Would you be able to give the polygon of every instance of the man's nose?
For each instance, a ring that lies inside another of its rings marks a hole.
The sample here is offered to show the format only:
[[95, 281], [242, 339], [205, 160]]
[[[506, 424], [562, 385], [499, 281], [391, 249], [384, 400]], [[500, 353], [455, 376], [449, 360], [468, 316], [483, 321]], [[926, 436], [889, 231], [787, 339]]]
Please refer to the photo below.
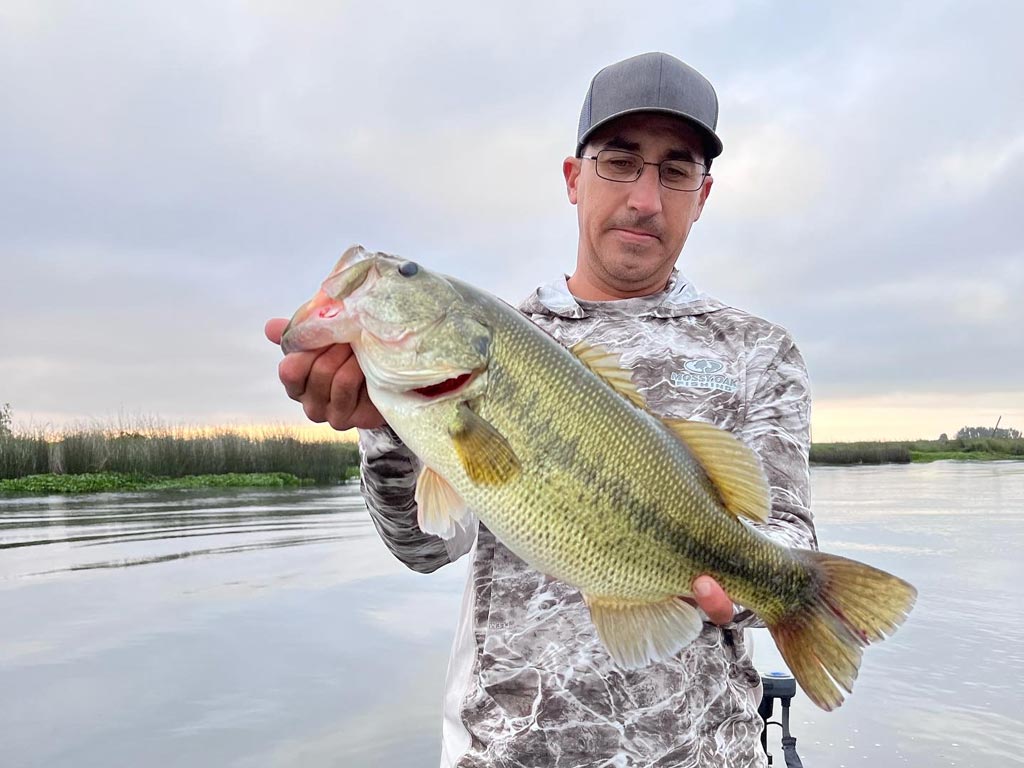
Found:
[[655, 165], [645, 165], [640, 176], [631, 186], [629, 201], [629, 206], [642, 215], [652, 215], [660, 212], [662, 208], [661, 193], [661, 186], [659, 178], [660, 168]]

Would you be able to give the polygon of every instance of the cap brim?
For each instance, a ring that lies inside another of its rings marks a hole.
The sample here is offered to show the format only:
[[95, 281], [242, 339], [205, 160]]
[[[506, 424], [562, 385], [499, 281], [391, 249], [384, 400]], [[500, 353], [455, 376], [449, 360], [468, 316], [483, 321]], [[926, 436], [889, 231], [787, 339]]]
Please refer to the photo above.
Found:
[[670, 115], [683, 120], [698, 129], [704, 140], [706, 153], [705, 160], [711, 160], [720, 155], [723, 150], [722, 142], [711, 128], [701, 121], [677, 110], [647, 107], [624, 110], [606, 117], [590, 127], [584, 135], [579, 139], [576, 151], [576, 157], [580, 157], [584, 146], [592, 135], [603, 126], [623, 116], [639, 113], [656, 113]]

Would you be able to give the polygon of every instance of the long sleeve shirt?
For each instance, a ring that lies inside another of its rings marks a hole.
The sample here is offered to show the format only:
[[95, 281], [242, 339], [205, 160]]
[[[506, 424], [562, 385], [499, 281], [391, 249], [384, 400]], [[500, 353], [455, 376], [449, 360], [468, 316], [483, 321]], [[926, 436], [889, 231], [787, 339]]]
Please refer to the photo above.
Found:
[[[744, 647], [742, 628], [757, 624], [757, 616], [743, 609], [725, 628], [706, 623], [700, 636], [672, 659], [627, 672], [615, 666], [599, 642], [579, 591], [530, 568], [482, 525], [447, 542], [418, 530], [413, 496], [420, 463], [389, 428], [361, 432], [363, 493], [372, 519], [386, 545], [405, 565], [427, 573], [472, 551], [472, 564], [447, 675], [441, 767], [526, 766], [700, 766], [764, 766], [759, 737], [762, 723], [756, 712], [760, 679]], [[804, 362], [786, 330], [706, 296], [676, 272], [664, 293], [611, 302], [585, 302], [572, 297], [563, 278], [536, 290], [519, 309], [567, 347], [583, 339], [619, 354], [651, 411], [659, 416], [705, 421], [733, 433], [759, 455], [772, 493], [769, 521], [757, 525], [764, 534], [788, 546], [817, 548], [809, 499], [809, 388]]]

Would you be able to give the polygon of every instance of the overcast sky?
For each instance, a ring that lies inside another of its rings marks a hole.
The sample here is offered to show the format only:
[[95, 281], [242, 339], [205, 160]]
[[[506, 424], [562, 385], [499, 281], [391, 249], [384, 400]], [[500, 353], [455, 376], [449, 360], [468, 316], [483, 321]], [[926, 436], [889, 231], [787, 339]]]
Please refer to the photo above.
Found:
[[138, 414], [194, 424], [302, 422], [301, 408], [285, 398], [275, 375], [280, 352], [262, 338], [264, 319], [291, 312], [313, 292], [343, 249], [353, 243], [404, 255], [517, 302], [536, 285], [574, 267], [576, 213], [566, 200], [560, 162], [573, 151], [580, 104], [593, 73], [608, 63], [653, 49], [673, 53], [704, 73], [718, 88], [724, 155], [714, 163], [714, 190], [678, 264], [700, 289], [790, 328], [807, 359], [815, 395], [815, 439], [936, 436], [969, 423], [1024, 427], [1024, 138], [1024, 4], [1016, 2], [730, 2], [602, 3], [182, 2], [1, 0], [0, 25], [0, 403], [9, 401], [20, 423], [53, 424]]

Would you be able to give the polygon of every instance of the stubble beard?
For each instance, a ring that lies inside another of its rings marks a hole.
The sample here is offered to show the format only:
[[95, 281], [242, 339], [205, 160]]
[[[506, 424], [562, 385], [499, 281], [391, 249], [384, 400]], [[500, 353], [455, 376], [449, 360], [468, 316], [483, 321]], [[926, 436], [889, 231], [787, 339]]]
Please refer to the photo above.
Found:
[[611, 252], [606, 251], [603, 257], [597, 259], [599, 267], [603, 273], [602, 281], [621, 290], [629, 292], [643, 292], [656, 289], [661, 277], [660, 273], [663, 268], [662, 260], [641, 246], [620, 243], [615, 245]]
[[[599, 258], [600, 264], [609, 277], [623, 286], [641, 287], [655, 279], [663, 266], [662, 240], [660, 240], [661, 230], [648, 221], [615, 221], [608, 227], [605, 254], [605, 258]], [[623, 242], [614, 230], [620, 228], [649, 232], [659, 238], [646, 243]]]

